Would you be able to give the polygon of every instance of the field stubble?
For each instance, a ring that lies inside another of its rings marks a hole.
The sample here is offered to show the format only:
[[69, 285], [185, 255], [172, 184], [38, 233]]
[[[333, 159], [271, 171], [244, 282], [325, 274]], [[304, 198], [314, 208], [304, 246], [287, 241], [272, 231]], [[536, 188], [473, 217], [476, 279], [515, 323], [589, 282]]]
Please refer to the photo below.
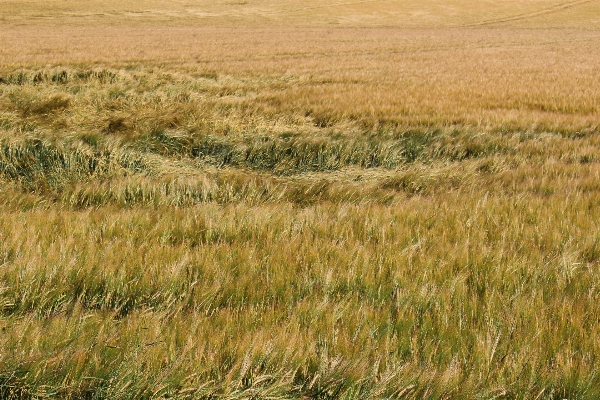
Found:
[[598, 398], [600, 239], [596, 229], [600, 214], [598, 29], [593, 16], [595, 2], [544, 2], [497, 2], [487, 10], [454, 5], [446, 18], [435, 3], [406, 3], [413, 17], [400, 19], [396, 2], [351, 2], [324, 7], [309, 2], [303, 7], [255, 2], [201, 4], [205, 14], [199, 14], [190, 3], [174, 2], [170, 9], [152, 2], [90, 3], [84, 13], [71, 3], [28, 3], [16, 12], [14, 3], [0, 2], [0, 112], [0, 328], [0, 397], [129, 398]]

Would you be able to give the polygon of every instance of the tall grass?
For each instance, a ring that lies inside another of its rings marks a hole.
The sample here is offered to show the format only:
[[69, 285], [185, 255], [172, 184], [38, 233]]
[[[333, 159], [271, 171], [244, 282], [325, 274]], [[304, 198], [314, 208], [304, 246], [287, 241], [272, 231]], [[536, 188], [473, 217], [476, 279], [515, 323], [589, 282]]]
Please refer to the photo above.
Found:
[[596, 359], [600, 348], [598, 219], [599, 177], [597, 126], [516, 127], [430, 122], [426, 124], [373, 121], [372, 115], [291, 111], [285, 103], [261, 103], [249, 92], [302, 81], [287, 77], [233, 77], [170, 69], [60, 67], [12, 71], [0, 79], [0, 205], [0, 398], [597, 398], [600, 394]]

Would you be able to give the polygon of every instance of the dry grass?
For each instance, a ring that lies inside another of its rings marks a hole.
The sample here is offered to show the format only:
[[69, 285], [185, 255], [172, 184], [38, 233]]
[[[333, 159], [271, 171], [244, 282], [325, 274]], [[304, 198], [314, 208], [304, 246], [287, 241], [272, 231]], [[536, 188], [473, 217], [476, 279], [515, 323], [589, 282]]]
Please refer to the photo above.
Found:
[[7, 74], [32, 63], [50, 63], [58, 65], [69, 63], [104, 65], [108, 63], [140, 69], [142, 65], [162, 65], [170, 71], [183, 71], [196, 76], [218, 77], [222, 90], [219, 95], [231, 103], [247, 102], [263, 107], [265, 116], [271, 113], [308, 115], [319, 119], [321, 124], [331, 125], [344, 120], [353, 121], [371, 129], [400, 125], [404, 127], [470, 126], [479, 130], [546, 131], [565, 130], [596, 130], [600, 96], [599, 63], [600, 32], [584, 30], [533, 30], [464, 28], [423, 30], [390, 28], [356, 29], [293, 28], [287, 29], [237, 29], [234, 36], [228, 29], [185, 27], [174, 28], [158, 27], [149, 29], [110, 27], [80, 28], [40, 28], [32, 33], [31, 28], [17, 27], [0, 34], [2, 42], [9, 44], [0, 49], [0, 59]]
[[598, 1], [524, 1], [466, 2], [366, 1], [330, 2], [234, 1], [0, 2], [0, 398], [442, 398], [599, 398], [600, 311], [599, 163], [600, 41]]

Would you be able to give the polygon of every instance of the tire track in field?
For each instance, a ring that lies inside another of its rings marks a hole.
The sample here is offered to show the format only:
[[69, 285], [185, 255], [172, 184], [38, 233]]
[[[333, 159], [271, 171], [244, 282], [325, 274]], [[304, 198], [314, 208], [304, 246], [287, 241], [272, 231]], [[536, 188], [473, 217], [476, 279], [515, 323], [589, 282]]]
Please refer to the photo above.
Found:
[[357, 1], [338, 3], [323, 5], [306, 7], [279, 11], [278, 14], [287, 13], [293, 13], [303, 11], [316, 9], [331, 8], [348, 5], [352, 5], [368, 3], [372, 3], [379, 2], [387, 0], [360, 0], [362, 1]]
[[460, 25], [460, 27], [470, 27], [483, 26], [490, 25], [498, 23], [502, 23], [516, 21], [560, 11], [580, 5], [594, 1], [595, 0], [578, 0], [576, 1], [571, 1], [559, 4], [555, 6], [531, 12], [524, 13], [506, 17], [499, 18], [468, 24]]

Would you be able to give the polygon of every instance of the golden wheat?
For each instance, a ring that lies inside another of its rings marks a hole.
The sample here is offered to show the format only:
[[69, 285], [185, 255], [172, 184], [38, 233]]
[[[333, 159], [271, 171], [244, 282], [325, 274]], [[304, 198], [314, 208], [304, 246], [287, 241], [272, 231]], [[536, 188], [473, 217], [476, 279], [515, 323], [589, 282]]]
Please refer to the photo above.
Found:
[[291, 2], [254, 0], [165, 2], [136, 0], [117, 2], [0, 2], [0, 397], [7, 398], [576, 398], [600, 397], [597, 360], [600, 349], [599, 199], [600, 93], [598, 2], [591, 1], [416, 2], [406, 1]]

